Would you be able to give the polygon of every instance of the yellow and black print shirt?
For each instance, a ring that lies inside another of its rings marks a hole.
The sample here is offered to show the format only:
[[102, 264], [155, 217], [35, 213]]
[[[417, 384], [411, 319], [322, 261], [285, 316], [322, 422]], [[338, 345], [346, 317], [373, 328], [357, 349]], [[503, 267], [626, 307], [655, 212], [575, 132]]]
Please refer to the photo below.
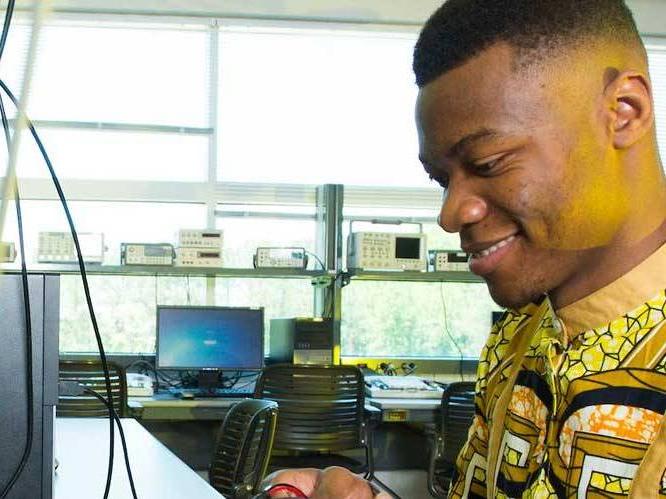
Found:
[[[666, 245], [623, 277], [591, 295], [556, 312], [548, 312], [533, 336], [522, 362], [508, 405], [495, 473], [496, 498], [603, 498], [628, 496], [634, 476], [649, 446], [655, 439], [666, 408]], [[493, 328], [480, 360], [476, 390], [477, 411], [467, 442], [458, 458], [456, 471], [449, 495], [453, 498], [486, 498], [488, 440], [495, 407], [511, 367], [516, 340], [538, 307], [531, 305], [518, 312], [508, 312]], [[666, 496], [666, 454], [660, 458], [661, 489], [653, 492], [653, 497]]]

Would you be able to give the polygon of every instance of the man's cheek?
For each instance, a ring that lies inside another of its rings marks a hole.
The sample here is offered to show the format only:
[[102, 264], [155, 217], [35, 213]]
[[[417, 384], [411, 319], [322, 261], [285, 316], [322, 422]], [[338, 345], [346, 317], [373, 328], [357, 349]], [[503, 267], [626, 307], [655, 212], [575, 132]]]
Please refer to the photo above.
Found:
[[558, 249], [573, 250], [580, 250], [603, 246], [608, 244], [614, 239], [627, 217], [629, 206], [628, 200], [624, 195], [620, 186], [612, 185], [601, 180], [597, 182], [590, 182], [576, 189], [571, 189], [565, 201], [558, 207], [554, 207], [557, 216], [553, 222], [554, 228], [551, 247]]

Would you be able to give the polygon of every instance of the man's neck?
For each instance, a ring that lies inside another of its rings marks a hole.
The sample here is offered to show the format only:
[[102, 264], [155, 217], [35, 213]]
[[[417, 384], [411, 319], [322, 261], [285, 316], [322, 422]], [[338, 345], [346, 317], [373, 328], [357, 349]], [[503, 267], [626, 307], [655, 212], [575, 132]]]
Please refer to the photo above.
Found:
[[618, 244], [597, 250], [592, 250], [589, 256], [589, 263], [584, 272], [578, 272], [562, 285], [548, 294], [556, 310], [575, 302], [589, 295], [613, 282], [630, 271], [659, 249], [662, 245], [666, 244], [666, 218], [657, 229], [635, 244]]

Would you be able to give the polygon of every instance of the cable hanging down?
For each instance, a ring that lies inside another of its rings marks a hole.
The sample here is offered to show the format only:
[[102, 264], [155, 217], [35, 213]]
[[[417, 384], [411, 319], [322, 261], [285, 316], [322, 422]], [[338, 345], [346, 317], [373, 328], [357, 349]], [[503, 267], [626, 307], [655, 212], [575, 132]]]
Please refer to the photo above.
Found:
[[129, 460], [129, 456], [123, 429], [121, 422], [114, 408], [112, 403], [110, 403], [98, 393], [92, 389], [86, 388], [84, 392], [92, 395], [105, 405], [113, 415], [112, 422], [113, 420], [117, 424], [121, 440], [126, 468], [129, 482], [132, 493], [133, 499], [137, 499], [137, 494], [135, 488], [133, 477]]
[[[34, 400], [33, 371], [32, 328], [28, 280], [26, 264], [23, 223], [18, 185], [14, 184], [14, 191], [21, 263], [21, 273], [23, 297], [25, 333], [26, 389], [26, 436], [21, 458], [10, 478], [0, 491], [0, 498], [5, 498], [18, 480], [28, 462], [33, 443], [34, 421], [33, 404]], [[0, 37], [0, 59], [3, 54], [14, 9], [15, 0], [9, 0], [4, 19], [2, 33]], [[8, 154], [11, 156], [11, 143], [10, 128], [2, 99], [0, 97], [0, 111]]]
[[[26, 123], [45, 162], [63, 208], [74, 243], [88, 309], [95, 336], [104, 374], [107, 400], [112, 401], [111, 383], [106, 356], [93, 307], [88, 281], [77, 232], [62, 188], [46, 150], [31, 120], [24, 116]], [[108, 499], [113, 471], [115, 437], [115, 427], [113, 415], [113, 411], [109, 409], [109, 456], [107, 476], [103, 499]], [[0, 79], [0, 87], [18, 109], [18, 101], [14, 95], [2, 79]]]

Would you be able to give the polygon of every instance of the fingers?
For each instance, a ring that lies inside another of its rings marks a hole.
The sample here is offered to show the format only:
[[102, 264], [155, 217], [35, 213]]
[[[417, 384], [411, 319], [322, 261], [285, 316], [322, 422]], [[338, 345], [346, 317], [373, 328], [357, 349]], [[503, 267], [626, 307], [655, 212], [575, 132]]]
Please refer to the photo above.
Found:
[[[323, 470], [309, 468], [281, 470], [270, 475], [265, 479], [264, 484], [274, 484], [285, 483], [295, 486], [312, 499], [392, 499], [384, 492], [375, 497], [368, 482], [344, 468], [338, 467], [331, 467]], [[291, 497], [290, 492], [276, 492], [275, 497]]]
[[338, 467], [332, 467], [324, 470], [320, 476], [319, 481], [310, 499], [373, 499], [374, 495], [369, 485], [366, 481], [344, 468]]
[[[311, 496], [315, 490], [320, 479], [322, 471], [314, 468], [306, 468], [302, 469], [293, 469], [281, 470], [273, 473], [264, 479], [264, 484], [275, 484], [284, 483], [292, 485], [298, 488], [307, 496]], [[292, 497], [288, 492], [277, 492], [274, 497]]]

